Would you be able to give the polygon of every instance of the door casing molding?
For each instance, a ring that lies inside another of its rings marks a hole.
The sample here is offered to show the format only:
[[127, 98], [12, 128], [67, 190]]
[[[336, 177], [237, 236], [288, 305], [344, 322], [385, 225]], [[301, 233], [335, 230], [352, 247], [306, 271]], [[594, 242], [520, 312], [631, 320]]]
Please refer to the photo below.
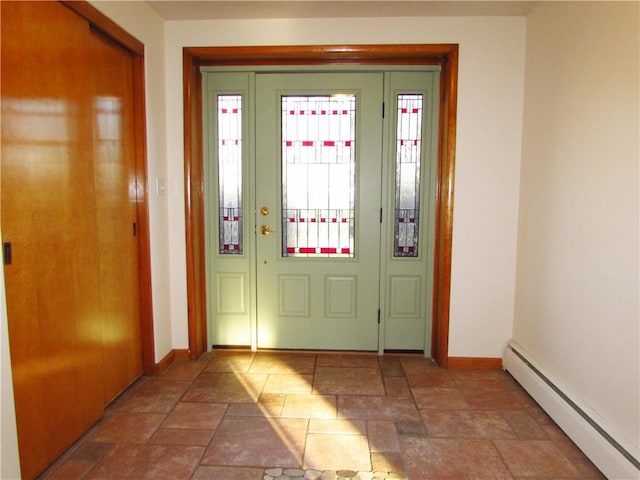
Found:
[[189, 358], [196, 359], [207, 350], [206, 287], [205, 264], [204, 179], [202, 99], [200, 66], [267, 66], [316, 65], [320, 66], [341, 65], [440, 65], [440, 114], [435, 222], [434, 283], [432, 314], [432, 357], [442, 367], [448, 366], [449, 321], [455, 154], [457, 102], [458, 44], [410, 44], [404, 45], [262, 46], [234, 47], [183, 47], [184, 157], [188, 320]]

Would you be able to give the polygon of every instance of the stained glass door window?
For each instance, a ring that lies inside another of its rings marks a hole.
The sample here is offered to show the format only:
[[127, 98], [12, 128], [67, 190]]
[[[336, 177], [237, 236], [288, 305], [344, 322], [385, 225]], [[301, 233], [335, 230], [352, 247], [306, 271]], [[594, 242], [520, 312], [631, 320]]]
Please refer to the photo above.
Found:
[[282, 257], [354, 257], [356, 154], [355, 156], [356, 95], [336, 95], [304, 96], [285, 96], [281, 98], [282, 118]]
[[219, 193], [219, 254], [243, 254], [242, 173], [242, 95], [217, 95], [218, 142], [218, 171]]
[[395, 210], [394, 221], [394, 257], [418, 257], [420, 215], [420, 198], [422, 142], [423, 94], [399, 94], [397, 98], [397, 115], [396, 160]]

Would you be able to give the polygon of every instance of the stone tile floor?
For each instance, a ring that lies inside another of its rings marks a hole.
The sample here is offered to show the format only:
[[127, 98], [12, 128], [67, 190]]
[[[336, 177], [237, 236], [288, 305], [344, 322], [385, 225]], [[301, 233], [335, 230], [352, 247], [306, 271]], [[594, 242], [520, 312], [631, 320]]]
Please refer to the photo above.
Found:
[[141, 378], [108, 407], [104, 417], [40, 477], [44, 479], [261, 480], [289, 479], [324, 480], [380, 480], [385, 479], [440, 480], [601, 479], [605, 478], [506, 371], [458, 371], [444, 369], [419, 356], [361, 354], [224, 351], [207, 352], [199, 361], [176, 361], [161, 376]]

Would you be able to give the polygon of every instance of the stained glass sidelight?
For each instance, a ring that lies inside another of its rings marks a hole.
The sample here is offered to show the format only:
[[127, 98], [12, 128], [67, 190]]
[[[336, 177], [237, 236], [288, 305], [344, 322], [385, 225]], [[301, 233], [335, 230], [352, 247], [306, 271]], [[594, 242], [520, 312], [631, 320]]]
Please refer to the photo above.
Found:
[[217, 95], [218, 142], [218, 171], [219, 193], [219, 254], [243, 254], [243, 226], [242, 191], [242, 95]]
[[399, 94], [397, 98], [396, 172], [394, 233], [394, 257], [418, 257], [420, 213], [420, 182], [422, 139], [423, 94]]
[[282, 96], [282, 257], [354, 257], [355, 203], [355, 147], [356, 95], [320, 95], [316, 96]]

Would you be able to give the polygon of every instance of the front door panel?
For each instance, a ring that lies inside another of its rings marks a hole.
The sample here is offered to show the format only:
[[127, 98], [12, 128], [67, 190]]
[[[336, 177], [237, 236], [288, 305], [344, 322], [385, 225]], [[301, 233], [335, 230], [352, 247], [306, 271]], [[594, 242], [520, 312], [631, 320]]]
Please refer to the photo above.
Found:
[[377, 350], [380, 246], [380, 206], [382, 122], [381, 115], [383, 74], [260, 74], [256, 75], [256, 177], [257, 347], [262, 348], [291, 348]]

